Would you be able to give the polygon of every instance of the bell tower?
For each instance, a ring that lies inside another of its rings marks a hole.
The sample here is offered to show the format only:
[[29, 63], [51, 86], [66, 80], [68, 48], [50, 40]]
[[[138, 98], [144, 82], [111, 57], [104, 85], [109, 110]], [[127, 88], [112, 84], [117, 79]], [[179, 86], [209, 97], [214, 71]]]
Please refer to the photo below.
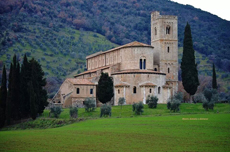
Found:
[[157, 71], [161, 72], [166, 73], [166, 79], [167, 83], [171, 85], [173, 88], [173, 95], [178, 89], [178, 21], [177, 16], [166, 15], [162, 15], [157, 11], [151, 13], [151, 45], [154, 46], [154, 65], [158, 67], [160, 69]]

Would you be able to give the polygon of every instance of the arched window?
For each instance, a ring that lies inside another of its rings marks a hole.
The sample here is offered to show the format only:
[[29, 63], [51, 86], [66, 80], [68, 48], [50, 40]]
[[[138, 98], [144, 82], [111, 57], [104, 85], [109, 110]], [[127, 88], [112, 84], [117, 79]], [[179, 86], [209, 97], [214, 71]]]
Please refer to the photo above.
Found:
[[168, 68], [168, 73], [170, 73], [170, 68]]
[[166, 34], [170, 34], [170, 26], [167, 26], [166, 29]]
[[136, 87], [134, 85], [133, 89], [133, 93], [136, 94]]
[[145, 57], [141, 57], [140, 62], [139, 60], [140, 69], [146, 69], [146, 61]]
[[149, 93], [153, 92], [151, 91], [153, 90], [149, 89]]
[[140, 59], [140, 69], [142, 69], [142, 59]]
[[157, 35], [157, 28], [155, 26], [155, 35]]
[[118, 88], [118, 94], [120, 94], [120, 90]]
[[144, 59], [143, 65], [143, 69], [146, 69], [146, 59]]
[[170, 49], [168, 46], [167, 51], [169, 54]]
[[161, 89], [162, 88], [158, 87], [158, 94], [160, 94]]
[[79, 94], [80, 94], [80, 90], [81, 89], [77, 88], [76, 93]]
[[157, 71], [157, 68], [154, 68], [154, 71]]

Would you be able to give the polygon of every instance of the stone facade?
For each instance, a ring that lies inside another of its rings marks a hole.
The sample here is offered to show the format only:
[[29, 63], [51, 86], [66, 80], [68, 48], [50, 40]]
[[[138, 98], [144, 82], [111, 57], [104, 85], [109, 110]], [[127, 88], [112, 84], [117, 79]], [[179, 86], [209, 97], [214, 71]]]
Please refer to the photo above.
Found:
[[[107, 73], [113, 77], [114, 85], [114, 98], [113, 104], [117, 106], [119, 97], [125, 97], [127, 105], [141, 101], [145, 104], [148, 95], [153, 95], [158, 97], [158, 103], [166, 103], [168, 98], [169, 98], [178, 90], [178, 48], [177, 25], [177, 16], [161, 16], [158, 11], [151, 14], [151, 45], [144, 44], [136, 41], [104, 52], [98, 52], [86, 57], [87, 71], [76, 75], [74, 79], [84, 80], [88, 80], [92, 83], [90, 87], [94, 87], [96, 88], [101, 72]], [[78, 99], [82, 101], [87, 97], [92, 95], [82, 93], [82, 94], [71, 96], [72, 100], [71, 104]], [[65, 94], [74, 90], [78, 84], [66, 87], [67, 88]], [[82, 84], [82, 90], [86, 90], [89, 86]], [[60, 90], [65, 88], [64, 82]], [[62, 102], [65, 100], [61, 100], [61, 103], [66, 103], [66, 107], [68, 102]], [[57, 95], [53, 98], [56, 99]]]
[[73, 78], [69, 78], [64, 81], [59, 90], [55, 96], [52, 101], [53, 103], [62, 104], [63, 107], [75, 106], [76, 104], [78, 107], [82, 107], [84, 102], [85, 98], [90, 97], [94, 98], [96, 102], [96, 85], [88, 80], [86, 79], [79, 79], [77, 80]]

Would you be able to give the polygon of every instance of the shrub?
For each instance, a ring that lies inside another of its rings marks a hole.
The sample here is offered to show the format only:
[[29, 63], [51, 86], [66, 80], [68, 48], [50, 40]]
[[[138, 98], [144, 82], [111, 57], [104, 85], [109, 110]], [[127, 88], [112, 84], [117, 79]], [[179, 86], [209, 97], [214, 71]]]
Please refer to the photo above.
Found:
[[148, 95], [146, 102], [147, 103], [149, 108], [156, 108], [157, 106], [158, 98], [156, 96], [152, 96]]
[[50, 115], [53, 114], [55, 118], [58, 118], [62, 111], [62, 108], [58, 106], [54, 106], [50, 108]]
[[167, 103], [167, 109], [170, 109], [171, 107], [171, 102], [169, 100]]
[[213, 110], [214, 106], [214, 102], [208, 102], [207, 100], [203, 102], [203, 107], [207, 112], [210, 108], [211, 109]]
[[140, 115], [144, 112], [143, 109], [144, 107], [142, 102], [140, 101], [139, 103], [135, 103], [131, 106], [133, 107], [133, 112], [135, 112], [135, 114]]
[[179, 92], [175, 94], [173, 98], [179, 100], [181, 103], [183, 100], [183, 96], [184, 96], [182, 92]]
[[211, 89], [205, 88], [205, 90], [203, 92], [204, 95], [209, 102], [212, 101], [213, 102], [217, 102], [218, 100], [218, 93], [216, 89]]
[[70, 114], [71, 118], [77, 118], [78, 116], [78, 108], [76, 107], [70, 107]]
[[179, 105], [180, 107], [181, 102], [177, 99], [172, 99], [170, 110], [171, 111], [175, 112], [179, 112], [180, 110]]
[[122, 110], [122, 105], [125, 104], [126, 101], [124, 97], [120, 97], [118, 103], [120, 106], [121, 104], [121, 108]]
[[100, 117], [105, 116], [110, 116], [111, 118], [111, 106], [107, 105], [108, 104], [104, 104], [101, 106], [100, 113]]
[[205, 88], [204, 92], [203, 92], [206, 99], [206, 101], [203, 101], [203, 107], [207, 112], [209, 109], [213, 110], [214, 108], [215, 103], [218, 102], [218, 93], [216, 89], [211, 89]]
[[175, 98], [171, 99], [169, 99], [171, 100], [167, 102], [167, 109], [169, 109], [171, 111], [175, 112], [179, 112], [180, 110], [180, 108], [179, 107], [181, 102], [177, 99], [173, 99]]
[[96, 104], [94, 103], [96, 103], [95, 99], [91, 98], [86, 98], [85, 102], [84, 100], [85, 111], [90, 112], [95, 110]]
[[205, 94], [199, 93], [195, 95], [194, 98], [194, 102], [197, 103], [202, 103], [207, 101], [204, 95]]

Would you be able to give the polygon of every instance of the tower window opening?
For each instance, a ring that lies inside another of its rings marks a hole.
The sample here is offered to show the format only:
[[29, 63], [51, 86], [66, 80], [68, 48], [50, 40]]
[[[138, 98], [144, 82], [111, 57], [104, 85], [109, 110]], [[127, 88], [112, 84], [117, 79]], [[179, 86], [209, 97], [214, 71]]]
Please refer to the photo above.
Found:
[[142, 59], [140, 59], [140, 69], [142, 69]]
[[133, 93], [136, 94], [136, 86], [134, 86], [133, 89]]
[[154, 68], [154, 71], [157, 71], [157, 68]]
[[168, 68], [168, 73], [170, 73], [170, 68]]
[[166, 29], [166, 34], [170, 34], [170, 26], [167, 26]]
[[170, 49], [168, 46], [167, 51], [169, 54]]
[[162, 88], [158, 87], [158, 94], [160, 94], [161, 89]]
[[118, 89], [118, 94], [120, 94], [120, 89]]
[[146, 59], [144, 59], [143, 65], [143, 69], [146, 69]]
[[93, 94], [93, 89], [90, 89], [90, 94]]
[[153, 92], [151, 91], [153, 90], [149, 89], [149, 93]]
[[77, 88], [76, 93], [79, 94], [80, 94], [80, 90], [81, 89]]

